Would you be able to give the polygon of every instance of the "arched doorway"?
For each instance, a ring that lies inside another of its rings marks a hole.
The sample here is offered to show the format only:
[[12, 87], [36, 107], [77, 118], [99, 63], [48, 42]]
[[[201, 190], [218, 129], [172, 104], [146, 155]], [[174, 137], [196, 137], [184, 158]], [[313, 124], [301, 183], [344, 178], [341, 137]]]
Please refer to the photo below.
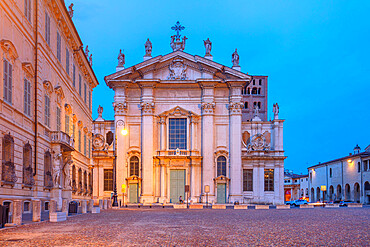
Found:
[[345, 186], [345, 200], [350, 200], [351, 199], [350, 194], [350, 186], [351, 185], [347, 184]]
[[336, 200], [341, 200], [342, 198], [342, 190], [341, 185], [338, 185], [337, 188], [336, 196]]
[[334, 187], [331, 185], [329, 188], [329, 199], [331, 202], [334, 198]]
[[364, 184], [364, 187], [365, 199], [364, 203], [369, 204], [370, 204], [370, 184], [367, 180]]
[[354, 186], [354, 201], [359, 203], [360, 201], [360, 185], [357, 183], [355, 183]]
[[316, 192], [316, 201], [320, 201], [321, 197], [320, 198], [321, 194], [320, 196], [321, 192], [321, 191], [319, 187], [317, 187]]
[[310, 200], [311, 202], [315, 202], [315, 192], [314, 188], [311, 188], [311, 193]]

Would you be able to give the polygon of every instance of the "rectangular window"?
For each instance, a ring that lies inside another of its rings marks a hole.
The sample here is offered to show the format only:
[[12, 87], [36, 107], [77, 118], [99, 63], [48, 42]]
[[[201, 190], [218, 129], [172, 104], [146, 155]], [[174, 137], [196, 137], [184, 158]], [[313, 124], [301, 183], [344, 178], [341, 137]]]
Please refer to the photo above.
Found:
[[84, 154], [86, 157], [87, 153], [87, 143], [86, 134], [84, 134]]
[[73, 122], [72, 131], [72, 135], [74, 139], [75, 140], [76, 140], [75, 133], [75, 125]]
[[113, 191], [113, 169], [104, 169], [104, 191]]
[[31, 98], [31, 93], [30, 82], [26, 79], [24, 79], [24, 113], [29, 116], [31, 115], [31, 101], [30, 96]]
[[91, 141], [89, 137], [88, 142], [88, 158], [91, 158]]
[[92, 94], [90, 90], [89, 93], [89, 108], [92, 112]]
[[169, 149], [178, 149], [176, 148], [182, 149], [186, 149], [187, 147], [187, 119], [183, 118], [171, 118], [173, 119], [169, 119]]
[[45, 125], [49, 127], [50, 127], [50, 99], [46, 94], [45, 96]]
[[47, 12], [45, 10], [45, 39], [48, 45], [50, 46], [50, 18]]
[[86, 104], [87, 100], [87, 86], [85, 82], [84, 84], [84, 101]]
[[58, 31], [57, 33], [57, 58], [59, 61], [60, 63], [61, 61], [61, 37]]
[[73, 65], [73, 86], [75, 89], [76, 85], [76, 69], [74, 63]]
[[57, 107], [56, 115], [57, 131], [61, 131], [61, 111], [60, 107]]
[[70, 123], [69, 115], [67, 114], [65, 114], [65, 134], [66, 132], [69, 136], [69, 130], [70, 126], [69, 123], [70, 125], [69, 121]]
[[81, 130], [79, 130], [78, 133], [78, 142], [79, 152], [81, 152]]
[[25, 9], [25, 16], [27, 20], [31, 23], [31, 0], [26, 0], [24, 1]]
[[79, 95], [82, 96], [82, 79], [80, 73], [79, 76]]
[[67, 47], [66, 49], [66, 71], [69, 76], [70, 72], [70, 68], [69, 57], [69, 51]]
[[10, 104], [12, 104], [12, 66], [8, 61], [4, 59], [3, 67], [4, 73], [3, 72], [4, 90], [4, 101], [5, 101]]
[[274, 191], [274, 170], [272, 169], [265, 169], [264, 172], [264, 191]]
[[243, 191], [253, 191], [253, 169], [243, 169]]

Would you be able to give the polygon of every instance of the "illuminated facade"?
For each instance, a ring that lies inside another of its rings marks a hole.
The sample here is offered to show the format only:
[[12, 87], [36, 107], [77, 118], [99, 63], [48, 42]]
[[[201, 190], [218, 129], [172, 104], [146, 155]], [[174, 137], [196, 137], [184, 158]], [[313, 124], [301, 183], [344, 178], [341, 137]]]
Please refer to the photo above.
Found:
[[91, 110], [93, 89], [98, 83], [89, 61], [82, 49], [82, 43], [72, 20], [73, 12], [67, 10], [64, 1], [60, 0], [53, 1], [35, 0], [16, 1], [6, 0], [0, 2], [0, 69], [1, 73], [0, 102], [0, 158], [2, 156], [0, 198], [1, 204], [10, 206], [10, 213], [18, 224], [22, 214], [33, 212], [35, 222], [40, 210], [44, 213], [51, 209], [57, 211], [68, 211], [68, 201], [90, 199], [92, 195], [91, 142], [92, 125]]
[[308, 168], [309, 176], [309, 182], [310, 200], [311, 202], [324, 201], [335, 201], [344, 200], [368, 204], [370, 203], [370, 154], [370, 145], [362, 152], [358, 146], [356, 146], [353, 154], [337, 159], [316, 165]]
[[[274, 105], [274, 120], [267, 121], [267, 76], [253, 76], [240, 72], [238, 51], [233, 54], [232, 68], [214, 62], [210, 52], [209, 44], [205, 40], [206, 52], [205, 57], [191, 55], [184, 52], [186, 38], [181, 41], [173, 36], [171, 43], [173, 52], [163, 56], [151, 57], [151, 43], [146, 43], [146, 54], [143, 62], [124, 69], [124, 55], [120, 52], [117, 72], [105, 77], [106, 84], [115, 92], [113, 107], [115, 112], [114, 122], [105, 123], [101, 118], [94, 121], [94, 133], [98, 143], [93, 150], [95, 155], [94, 181], [99, 181], [99, 185], [94, 185], [94, 196], [101, 198], [111, 196], [112, 190], [104, 190], [101, 182], [110, 180], [113, 168], [113, 144], [105, 145], [106, 129], [117, 131], [117, 185], [119, 198], [125, 197], [125, 202], [160, 203], [177, 203], [180, 196], [186, 198], [185, 185], [189, 185], [189, 200], [193, 203], [205, 202], [205, 185], [210, 186], [209, 203], [259, 203], [282, 204], [284, 200], [283, 180], [284, 176], [283, 121], [278, 118], [278, 104]], [[124, 136], [120, 134], [122, 129], [128, 129], [128, 135]], [[127, 190], [124, 196], [121, 190], [122, 185], [126, 186]], [[107, 155], [103, 158], [104, 150]]]

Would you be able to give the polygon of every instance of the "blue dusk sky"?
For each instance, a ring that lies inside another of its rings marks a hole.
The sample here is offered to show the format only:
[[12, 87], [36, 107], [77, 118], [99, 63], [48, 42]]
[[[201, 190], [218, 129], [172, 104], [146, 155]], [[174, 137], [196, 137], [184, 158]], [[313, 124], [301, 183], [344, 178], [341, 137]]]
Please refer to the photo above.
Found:
[[[170, 47], [170, 36], [175, 33], [170, 28], [178, 21], [187, 28], [181, 33], [188, 37], [185, 52], [202, 56], [205, 52], [203, 41], [209, 37], [213, 44], [212, 51], [214, 61], [231, 67], [231, 55], [237, 47], [240, 57], [240, 64], [243, 72], [253, 75], [265, 75], [269, 76], [268, 87], [268, 98], [269, 118], [272, 117], [272, 104], [277, 101], [280, 106], [280, 118], [286, 119], [284, 126], [284, 148], [288, 157], [285, 161], [285, 167], [299, 173], [308, 173], [306, 167], [350, 154], [357, 143], [363, 149], [370, 144], [370, 103], [370, 27], [368, 17], [370, 9], [370, 1], [316, 1], [312, 0], [286, 1], [264, 1], [260, 0], [222, 1], [169, 1], [79, 0], [74, 2], [74, 22], [84, 44], [88, 46], [93, 55], [93, 67], [100, 84], [93, 92], [93, 119], [97, 117], [97, 107], [101, 104], [104, 108], [103, 118], [112, 120], [114, 116], [112, 105], [114, 92], [105, 85], [104, 77], [115, 72], [119, 49], [123, 49], [126, 57], [126, 68], [142, 61], [145, 53], [144, 44], [149, 37], [153, 45], [153, 56], [168, 54], [172, 51]], [[73, 1], [66, 0], [67, 6]]]

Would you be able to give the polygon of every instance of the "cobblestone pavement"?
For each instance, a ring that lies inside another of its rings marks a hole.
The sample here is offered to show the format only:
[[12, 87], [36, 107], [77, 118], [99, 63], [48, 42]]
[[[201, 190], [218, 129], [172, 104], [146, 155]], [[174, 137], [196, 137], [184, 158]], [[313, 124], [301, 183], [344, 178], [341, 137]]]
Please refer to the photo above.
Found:
[[213, 210], [209, 209], [199, 210], [147, 209], [107, 210], [99, 214], [88, 214], [69, 217], [67, 221], [58, 223], [43, 222], [0, 231], [0, 246], [257, 246], [285, 246], [289, 245], [298, 246], [370, 246], [369, 230], [370, 216], [370, 208], [342, 208], [336, 209], [314, 208], [316, 209], [266, 210], [235, 210], [231, 209], [223, 210]]

